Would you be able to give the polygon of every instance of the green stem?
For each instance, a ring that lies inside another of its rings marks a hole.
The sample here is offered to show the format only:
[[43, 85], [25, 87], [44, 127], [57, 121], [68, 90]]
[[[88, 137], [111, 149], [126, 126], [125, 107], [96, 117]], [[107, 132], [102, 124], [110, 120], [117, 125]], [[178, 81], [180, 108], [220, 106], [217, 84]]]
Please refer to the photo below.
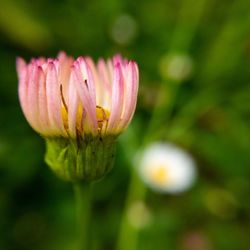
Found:
[[90, 250], [91, 248], [90, 244], [91, 234], [90, 235], [91, 229], [91, 225], [90, 227], [91, 219], [91, 187], [89, 183], [83, 183], [77, 182], [75, 183], [74, 184], [74, 188], [76, 203], [76, 214], [79, 243], [79, 250]]

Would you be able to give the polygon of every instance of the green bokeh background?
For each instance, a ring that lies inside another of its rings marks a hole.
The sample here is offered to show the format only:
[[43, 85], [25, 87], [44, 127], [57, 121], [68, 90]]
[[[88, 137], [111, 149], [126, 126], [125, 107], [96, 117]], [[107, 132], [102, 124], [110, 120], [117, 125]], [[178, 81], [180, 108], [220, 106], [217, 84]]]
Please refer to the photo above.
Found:
[[[184, 193], [176, 196], [156, 193], [148, 190], [145, 202], [151, 218], [150, 223], [139, 232], [138, 250], [250, 250], [250, 184], [250, 33], [250, 2], [246, 0], [133, 0], [120, 1], [110, 0], [91, 1], [71, 0], [42, 1], [16, 0], [1, 0], [0, 5], [0, 206], [0, 249], [11, 250], [35, 249], [40, 250], [76, 250], [75, 225], [75, 210], [73, 193], [71, 185], [58, 180], [44, 163], [43, 158], [45, 149], [43, 140], [30, 128], [22, 113], [18, 102], [15, 63], [16, 56], [21, 56], [27, 59], [39, 56], [55, 57], [59, 51], [63, 50], [76, 57], [80, 55], [90, 55], [96, 60], [99, 56], [108, 57], [118, 52], [125, 56], [138, 62], [140, 70], [140, 88], [136, 113], [130, 128], [120, 137], [114, 170], [102, 181], [95, 185], [94, 192], [93, 243], [96, 250], [115, 249], [119, 228], [130, 180], [134, 157], [143, 142], [164, 141], [175, 143], [189, 152], [197, 162], [198, 178], [194, 186]], [[176, 55], [187, 55], [192, 64], [192, 70], [185, 79], [177, 80], [166, 74], [168, 59]], [[137, 191], [134, 190], [132, 202], [137, 200]]]

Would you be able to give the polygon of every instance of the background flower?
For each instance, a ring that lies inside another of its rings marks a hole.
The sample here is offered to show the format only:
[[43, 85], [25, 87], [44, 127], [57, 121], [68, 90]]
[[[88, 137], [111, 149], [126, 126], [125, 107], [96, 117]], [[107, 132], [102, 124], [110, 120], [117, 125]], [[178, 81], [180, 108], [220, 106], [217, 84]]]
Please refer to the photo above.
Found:
[[172, 144], [166, 143], [154, 143], [145, 148], [138, 157], [138, 161], [137, 166], [139, 174], [143, 181], [151, 188], [159, 192], [174, 193], [172, 194], [182, 192], [190, 188], [195, 180], [196, 174], [196, 168], [193, 160], [189, 154], [183, 151], [183, 150]]

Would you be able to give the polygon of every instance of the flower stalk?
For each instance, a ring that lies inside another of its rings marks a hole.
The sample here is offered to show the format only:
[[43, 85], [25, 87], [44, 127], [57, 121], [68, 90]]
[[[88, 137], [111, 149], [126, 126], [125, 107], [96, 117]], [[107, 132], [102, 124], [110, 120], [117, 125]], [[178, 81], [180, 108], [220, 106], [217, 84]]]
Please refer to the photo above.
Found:
[[76, 204], [76, 213], [77, 229], [79, 242], [78, 243], [79, 250], [90, 250], [91, 248], [91, 219], [92, 209], [91, 205], [92, 201], [91, 196], [91, 184], [88, 183], [76, 182], [73, 185], [74, 189]]

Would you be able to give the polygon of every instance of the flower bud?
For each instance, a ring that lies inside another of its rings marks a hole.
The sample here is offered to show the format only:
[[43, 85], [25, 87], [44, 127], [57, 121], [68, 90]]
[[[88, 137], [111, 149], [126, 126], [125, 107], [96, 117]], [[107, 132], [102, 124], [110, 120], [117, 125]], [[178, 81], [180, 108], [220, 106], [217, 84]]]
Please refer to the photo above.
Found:
[[139, 75], [138, 68], [135, 62], [124, 59], [119, 55], [105, 61], [101, 58], [96, 65], [90, 57], [80, 57], [75, 60], [62, 52], [57, 59], [33, 58], [28, 65], [22, 58], [17, 58], [17, 69], [19, 80], [19, 97], [22, 110], [27, 120], [34, 129], [45, 138], [47, 147], [45, 159], [47, 163], [56, 174], [66, 180], [75, 181], [84, 180], [91, 181], [100, 179], [112, 168], [115, 154], [115, 142], [119, 134], [123, 132], [131, 121], [135, 110], [137, 98]]

